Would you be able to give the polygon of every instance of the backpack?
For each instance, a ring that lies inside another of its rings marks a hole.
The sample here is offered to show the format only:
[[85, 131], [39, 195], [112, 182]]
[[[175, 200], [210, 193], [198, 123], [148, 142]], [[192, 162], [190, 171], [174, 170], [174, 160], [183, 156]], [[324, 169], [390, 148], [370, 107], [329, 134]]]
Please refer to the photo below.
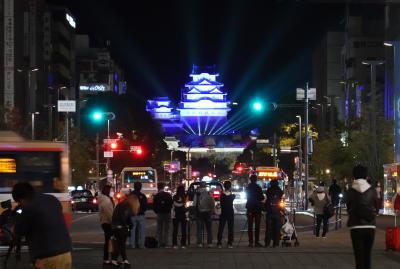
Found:
[[197, 202], [198, 203], [197, 207], [198, 211], [204, 212], [213, 210], [214, 199], [210, 193], [208, 192], [201, 192], [203, 193], [199, 194]]

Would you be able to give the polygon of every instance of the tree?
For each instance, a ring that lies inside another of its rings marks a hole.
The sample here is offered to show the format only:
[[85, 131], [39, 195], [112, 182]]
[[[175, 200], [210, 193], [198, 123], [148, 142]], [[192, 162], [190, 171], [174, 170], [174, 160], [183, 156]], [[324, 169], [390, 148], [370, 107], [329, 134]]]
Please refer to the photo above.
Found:
[[89, 175], [89, 171], [92, 167], [93, 163], [91, 160], [91, 155], [94, 151], [93, 145], [86, 139], [81, 137], [79, 138], [76, 133], [73, 128], [70, 132], [69, 154], [70, 158], [70, 162], [72, 174], [72, 185], [83, 185], [88, 182]]

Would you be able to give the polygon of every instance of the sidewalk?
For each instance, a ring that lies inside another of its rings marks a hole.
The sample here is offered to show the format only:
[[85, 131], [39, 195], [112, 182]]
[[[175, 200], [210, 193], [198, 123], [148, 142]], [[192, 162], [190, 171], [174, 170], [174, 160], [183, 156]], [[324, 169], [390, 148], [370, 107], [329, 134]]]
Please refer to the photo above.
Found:
[[[328, 238], [324, 239], [314, 237], [311, 232], [299, 233], [300, 246], [287, 248], [248, 248], [244, 239], [238, 248], [226, 249], [207, 248], [201, 249], [191, 246], [187, 250], [161, 249], [128, 250], [128, 256], [132, 266], [124, 268], [139, 268], [143, 269], [152, 268], [182, 268], [198, 269], [203, 268], [208, 269], [219, 268], [223, 269], [271, 268], [305, 268], [309, 269], [316, 268], [355, 268], [349, 233], [346, 228], [328, 233]], [[103, 268], [112, 268], [109, 266], [101, 266], [102, 252], [101, 245], [91, 247], [77, 246], [73, 253], [74, 269]], [[373, 252], [373, 268], [400, 268], [400, 253], [384, 250], [384, 231], [378, 229]], [[13, 263], [7, 268], [29, 268], [27, 262], [27, 254], [24, 254], [24, 262], [17, 265]]]

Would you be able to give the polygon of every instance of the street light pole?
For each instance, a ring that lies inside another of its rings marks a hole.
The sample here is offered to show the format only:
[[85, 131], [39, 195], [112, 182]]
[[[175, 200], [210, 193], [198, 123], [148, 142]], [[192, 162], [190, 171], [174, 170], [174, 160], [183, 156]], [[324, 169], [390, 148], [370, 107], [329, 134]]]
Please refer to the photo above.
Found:
[[297, 193], [296, 200], [296, 205], [298, 205], [298, 198], [301, 197], [300, 188], [299, 184], [302, 180], [302, 119], [300, 115], [295, 116], [298, 118], [299, 123], [299, 170], [298, 168], [299, 175], [298, 180], [296, 186], [297, 191], [295, 192]]
[[309, 138], [308, 125], [309, 121], [308, 116], [309, 103], [308, 96], [309, 86], [307, 81], [306, 85], [305, 94], [305, 156], [304, 154], [305, 162], [305, 199], [304, 203], [305, 207], [305, 210], [308, 210], [308, 187], [309, 169], [308, 165], [309, 160], [308, 156], [309, 152]]
[[34, 140], [35, 140], [35, 115], [37, 115], [40, 113], [38, 112], [32, 112], [30, 113], [31, 115], [31, 139]]

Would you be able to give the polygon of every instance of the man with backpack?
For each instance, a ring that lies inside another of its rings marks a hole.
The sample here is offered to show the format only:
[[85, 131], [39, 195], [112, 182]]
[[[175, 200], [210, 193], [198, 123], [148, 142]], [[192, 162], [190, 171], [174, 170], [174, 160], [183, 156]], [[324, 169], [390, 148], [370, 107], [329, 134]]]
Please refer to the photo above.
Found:
[[153, 203], [153, 209], [157, 216], [157, 235], [159, 243], [159, 247], [168, 247], [168, 241], [169, 225], [171, 221], [171, 211], [173, 203], [172, 197], [170, 193], [164, 191], [165, 183], [159, 182], [157, 185], [158, 189], [158, 193], [154, 196]]
[[367, 269], [371, 268], [371, 253], [375, 235], [376, 214], [378, 213], [377, 200], [377, 195], [375, 190], [367, 181], [367, 168], [361, 165], [357, 165], [353, 169], [354, 180], [352, 185], [346, 193], [345, 200], [349, 216], [347, 225], [350, 230], [351, 237], [355, 259], [357, 269]]
[[202, 232], [205, 226], [207, 233], [207, 241], [208, 247], [212, 247], [212, 243], [213, 239], [211, 223], [211, 216], [214, 210], [215, 202], [213, 196], [206, 190], [206, 186], [205, 182], [201, 182], [199, 186], [196, 191], [193, 201], [194, 205], [195, 205], [196, 215], [197, 240], [198, 247], [203, 247], [202, 240]]
[[281, 211], [282, 209], [280, 205], [282, 199], [283, 193], [278, 184], [278, 180], [272, 180], [266, 194], [265, 211], [266, 209], [266, 222], [265, 243], [265, 247], [269, 247], [272, 239], [273, 244], [272, 247], [276, 247], [279, 246], [281, 223]]

